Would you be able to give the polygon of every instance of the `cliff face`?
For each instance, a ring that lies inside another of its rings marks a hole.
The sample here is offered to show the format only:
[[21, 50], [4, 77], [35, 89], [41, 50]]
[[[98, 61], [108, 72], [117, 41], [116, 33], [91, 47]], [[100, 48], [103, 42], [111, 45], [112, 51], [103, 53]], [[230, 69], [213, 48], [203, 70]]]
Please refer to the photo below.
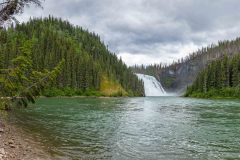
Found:
[[238, 39], [231, 41], [219, 42], [219, 44], [214, 46], [213, 45], [211, 46], [198, 51], [192, 54], [185, 59], [180, 62], [176, 63], [164, 68], [162, 68], [158, 71], [156, 76], [163, 86], [168, 92], [175, 92], [179, 94], [183, 94], [188, 86], [192, 84], [199, 72], [203, 70], [205, 68], [213, 61], [217, 59], [221, 59], [225, 54], [229, 57], [233, 57], [232, 56], [240, 53], [240, 40], [238, 37]]
[[205, 63], [202, 61], [193, 60], [191, 61], [178, 64], [172, 65], [160, 71], [159, 75], [159, 79], [161, 83], [168, 92], [175, 92], [179, 94], [182, 94], [186, 89], [188, 85], [192, 84], [197, 75], [207, 64], [207, 62]]

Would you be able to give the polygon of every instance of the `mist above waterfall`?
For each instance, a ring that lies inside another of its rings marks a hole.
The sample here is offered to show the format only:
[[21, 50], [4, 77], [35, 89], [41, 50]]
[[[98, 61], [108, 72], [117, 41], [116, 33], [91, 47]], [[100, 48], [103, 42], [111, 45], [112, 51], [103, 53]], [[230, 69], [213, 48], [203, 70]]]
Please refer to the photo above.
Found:
[[144, 83], [145, 96], [167, 96], [167, 94], [165, 90], [163, 88], [161, 84], [155, 77], [147, 75], [141, 74], [135, 74], [137, 75], [139, 79], [141, 79]]

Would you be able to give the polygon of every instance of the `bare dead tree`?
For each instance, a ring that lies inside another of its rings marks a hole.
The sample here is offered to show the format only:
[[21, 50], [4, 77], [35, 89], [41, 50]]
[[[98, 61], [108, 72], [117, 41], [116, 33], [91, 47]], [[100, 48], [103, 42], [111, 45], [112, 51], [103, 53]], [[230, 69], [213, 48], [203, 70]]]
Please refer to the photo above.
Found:
[[42, 7], [41, 4], [42, 0], [0, 0], [0, 27], [4, 25], [7, 22], [18, 22], [15, 17], [15, 15], [20, 14], [23, 12], [25, 6], [27, 6], [27, 7], [31, 4], [33, 4], [37, 6], [38, 7]]

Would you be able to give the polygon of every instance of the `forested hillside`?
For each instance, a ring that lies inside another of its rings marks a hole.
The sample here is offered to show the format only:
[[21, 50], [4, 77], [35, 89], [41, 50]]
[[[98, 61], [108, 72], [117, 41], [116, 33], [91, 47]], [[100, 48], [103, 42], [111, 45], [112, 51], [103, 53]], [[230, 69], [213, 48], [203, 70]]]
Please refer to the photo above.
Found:
[[193, 84], [189, 87], [188, 88], [186, 93], [185, 96], [196, 97], [206, 98], [225, 97], [231, 97], [240, 98], [240, 55], [238, 54], [231, 58], [225, 57], [215, 61], [210, 64], [206, 69], [199, 73], [196, 79]]
[[28, 22], [5, 29], [0, 30], [0, 69], [7, 68], [12, 65], [11, 60], [20, 54], [20, 49], [23, 45], [25, 41], [29, 40], [33, 42], [32, 53], [33, 68], [40, 71], [42, 70], [54, 68], [62, 59], [66, 60], [61, 73], [57, 78], [57, 81], [42, 94], [49, 96], [64, 95], [85, 95], [108, 96], [144, 96], [143, 84], [121, 60], [119, 60], [115, 54], [111, 53], [101, 40], [99, 36], [82, 29], [81, 27], [71, 25], [69, 22], [51, 17], [47, 18], [41, 19], [33, 19]]
[[216, 45], [211, 45], [205, 48], [200, 49], [186, 57], [178, 60], [170, 65], [162, 64], [157, 64], [144, 67], [145, 66], [136, 66], [131, 69], [135, 72], [146, 73], [155, 76], [162, 84], [165, 89], [170, 92], [178, 92], [181, 94], [186, 91], [187, 86], [191, 85], [196, 78], [198, 74], [210, 64], [214, 61], [218, 59], [222, 59], [224, 56], [231, 57], [240, 53], [240, 38], [230, 41], [226, 41], [220, 42]]

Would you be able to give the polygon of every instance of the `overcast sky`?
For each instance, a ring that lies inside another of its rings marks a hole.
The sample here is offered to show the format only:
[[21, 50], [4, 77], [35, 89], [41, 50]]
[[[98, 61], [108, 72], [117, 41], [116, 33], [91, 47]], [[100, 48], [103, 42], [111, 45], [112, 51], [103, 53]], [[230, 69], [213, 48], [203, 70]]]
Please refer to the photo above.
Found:
[[240, 0], [46, 0], [43, 4], [44, 9], [35, 8], [33, 7], [26, 9], [23, 15], [19, 16], [19, 21], [26, 21], [31, 17], [36, 17], [52, 15], [57, 17], [61, 17], [66, 20], [69, 20], [72, 24], [81, 26], [91, 31], [97, 32], [109, 47], [111, 51], [116, 53], [120, 57], [129, 65], [137, 64], [164, 63], [169, 63], [177, 59], [185, 56], [203, 46], [215, 43], [219, 40], [234, 39], [240, 35]]

